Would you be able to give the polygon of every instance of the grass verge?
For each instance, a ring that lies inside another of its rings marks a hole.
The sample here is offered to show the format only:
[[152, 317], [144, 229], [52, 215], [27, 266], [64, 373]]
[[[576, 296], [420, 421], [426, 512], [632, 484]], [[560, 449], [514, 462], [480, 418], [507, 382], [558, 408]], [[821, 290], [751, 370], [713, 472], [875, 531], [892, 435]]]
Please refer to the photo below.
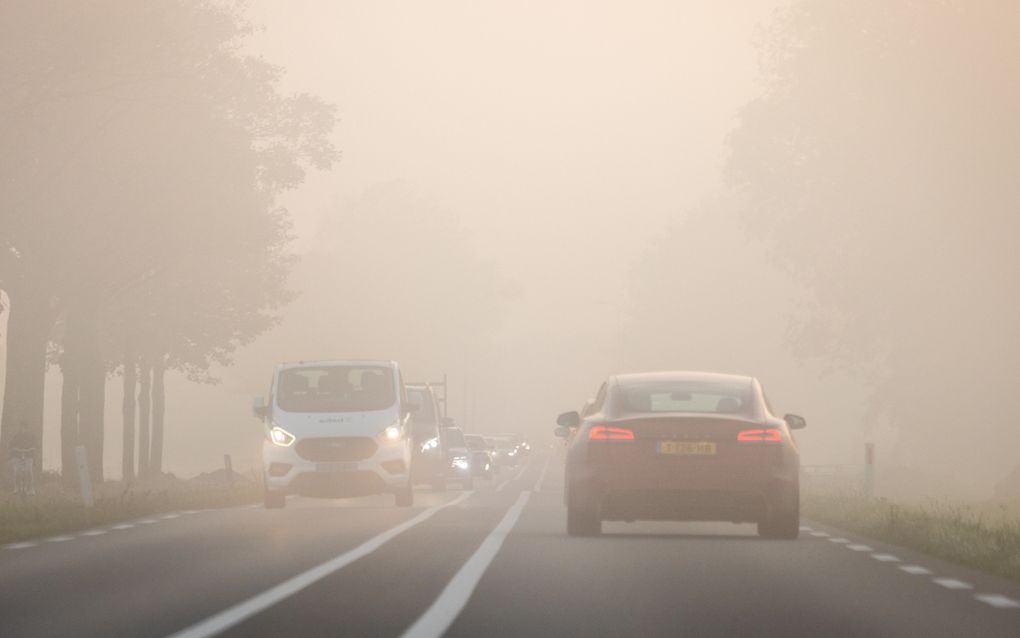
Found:
[[913, 504], [894, 503], [883, 499], [868, 499], [857, 496], [805, 495], [801, 496], [803, 516], [848, 530], [907, 547], [1020, 582], [1020, 503], [982, 503], [964, 504], [945, 501], [931, 501]]
[[42, 485], [37, 496], [23, 503], [10, 494], [0, 499], [0, 545], [74, 532], [152, 515], [180, 510], [225, 507], [252, 503], [261, 499], [261, 488], [248, 482], [232, 486], [174, 480], [151, 485], [122, 486], [115, 483], [104, 485], [96, 496], [94, 507], [86, 508], [81, 504], [77, 494], [50, 483]]

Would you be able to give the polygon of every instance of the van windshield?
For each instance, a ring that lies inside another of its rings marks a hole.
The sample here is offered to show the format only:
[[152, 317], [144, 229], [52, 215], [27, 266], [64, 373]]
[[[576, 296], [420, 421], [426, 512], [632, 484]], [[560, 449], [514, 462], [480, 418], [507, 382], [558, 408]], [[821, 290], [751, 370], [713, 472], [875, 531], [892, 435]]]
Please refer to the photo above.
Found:
[[286, 369], [280, 373], [277, 385], [277, 404], [282, 410], [290, 412], [354, 412], [380, 410], [393, 406], [396, 401], [393, 372], [390, 368], [375, 366], [318, 366]]

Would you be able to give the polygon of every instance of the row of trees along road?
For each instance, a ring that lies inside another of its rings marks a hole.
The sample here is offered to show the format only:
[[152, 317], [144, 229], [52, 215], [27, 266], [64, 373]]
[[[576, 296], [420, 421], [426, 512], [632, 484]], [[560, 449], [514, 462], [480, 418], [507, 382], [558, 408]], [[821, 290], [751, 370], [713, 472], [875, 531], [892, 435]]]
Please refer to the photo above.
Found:
[[124, 478], [161, 471], [165, 372], [177, 369], [197, 381], [208, 381], [211, 364], [228, 362], [234, 350], [274, 324], [277, 309], [289, 299], [285, 284], [290, 261], [288, 217], [275, 201], [281, 192], [302, 182], [307, 168], [327, 169], [337, 157], [328, 137], [336, 120], [334, 108], [309, 95], [286, 96], [279, 89], [281, 70], [242, 51], [251, 27], [235, 4], [177, 0], [154, 3], [120, 0], [68, 3], [61, 0], [13, 0], [0, 5], [0, 281], [8, 312], [6, 378], [0, 437], [2, 448], [24, 422], [41, 437], [45, 371], [53, 363], [62, 373], [61, 420], [62, 476], [73, 482], [73, 448], [84, 444], [92, 476], [102, 480], [105, 381], [119, 372], [124, 383]]

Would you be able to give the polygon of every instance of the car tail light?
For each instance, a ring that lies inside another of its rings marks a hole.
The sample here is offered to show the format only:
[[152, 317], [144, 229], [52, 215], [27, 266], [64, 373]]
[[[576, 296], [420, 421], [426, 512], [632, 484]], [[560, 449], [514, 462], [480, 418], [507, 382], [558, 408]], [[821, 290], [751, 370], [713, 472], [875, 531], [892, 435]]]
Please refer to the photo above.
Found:
[[597, 425], [592, 427], [589, 434], [589, 438], [595, 440], [632, 440], [635, 438], [632, 430], [626, 428], [607, 426], [601, 426]]
[[775, 428], [766, 428], [764, 429], [753, 429], [743, 430], [738, 433], [737, 441], [768, 441], [777, 442], [781, 440], [781, 432]]

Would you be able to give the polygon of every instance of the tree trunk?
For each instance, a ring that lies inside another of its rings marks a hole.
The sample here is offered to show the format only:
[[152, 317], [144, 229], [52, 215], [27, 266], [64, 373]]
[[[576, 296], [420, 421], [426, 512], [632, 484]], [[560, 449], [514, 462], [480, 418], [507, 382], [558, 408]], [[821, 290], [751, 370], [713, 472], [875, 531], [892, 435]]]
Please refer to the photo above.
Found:
[[87, 322], [86, 328], [87, 334], [86, 347], [84, 351], [79, 401], [79, 439], [85, 447], [90, 479], [95, 483], [102, 483], [104, 478], [105, 404], [105, 391], [106, 371], [104, 359], [98, 343], [97, 326], [92, 316], [83, 319]]
[[150, 472], [155, 475], [162, 473], [162, 464], [164, 429], [165, 403], [165, 358], [161, 355], [153, 366], [153, 377], [151, 393], [152, 399], [151, 407], [152, 411], [152, 432], [150, 458]]
[[[6, 343], [7, 347], [5, 389], [2, 413], [0, 417], [0, 449], [7, 451], [9, 439], [19, 431], [22, 423], [27, 424], [40, 444], [36, 453], [35, 468], [42, 468], [41, 444], [43, 432], [43, 414], [46, 362], [46, 349], [53, 322], [53, 315], [45, 298], [38, 294], [23, 294], [17, 290], [6, 289], [9, 301]], [[10, 475], [5, 466], [7, 454], [0, 454], [0, 477], [6, 477]]]
[[80, 379], [80, 362], [76, 360], [77, 351], [74, 342], [67, 334], [64, 341], [64, 351], [61, 357], [60, 365], [62, 378], [61, 399], [61, 412], [60, 416], [61, 424], [60, 434], [61, 454], [61, 474], [62, 482], [70, 487], [78, 484], [78, 475], [74, 450], [79, 441], [79, 419]]
[[124, 366], [123, 391], [122, 413], [123, 419], [122, 458], [122, 479], [126, 482], [134, 480], [135, 476], [135, 464], [134, 460], [136, 399], [134, 394], [137, 384], [137, 363], [132, 349], [129, 344], [125, 349]]
[[150, 432], [149, 427], [151, 411], [150, 407], [151, 385], [151, 366], [147, 358], [143, 356], [140, 367], [140, 378], [138, 399], [139, 421], [138, 476], [143, 477], [148, 476], [150, 453]]

